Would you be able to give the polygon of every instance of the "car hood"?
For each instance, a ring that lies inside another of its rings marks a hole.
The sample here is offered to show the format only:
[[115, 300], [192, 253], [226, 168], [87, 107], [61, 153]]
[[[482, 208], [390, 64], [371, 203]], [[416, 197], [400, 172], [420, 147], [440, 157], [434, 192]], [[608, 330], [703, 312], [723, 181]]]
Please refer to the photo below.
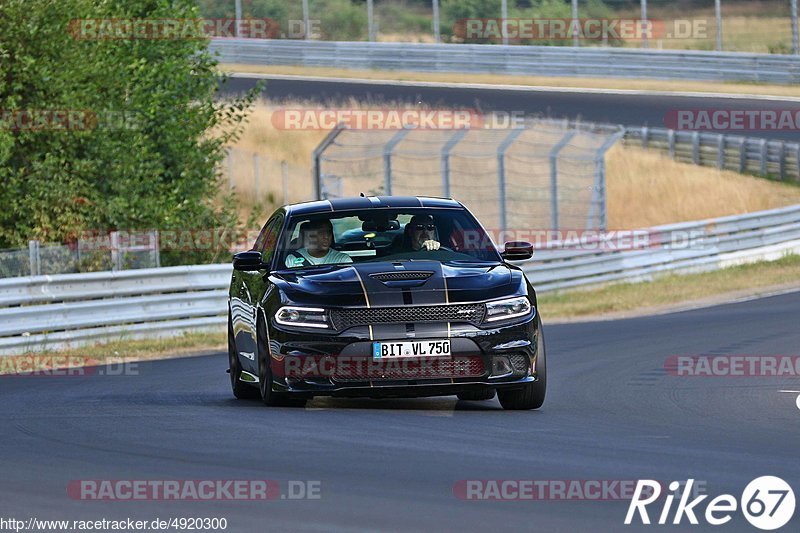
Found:
[[418, 305], [433, 305], [451, 303], [483, 301], [521, 294], [525, 291], [522, 273], [501, 263], [482, 263], [423, 261], [372, 262], [349, 265], [331, 265], [293, 271], [280, 271], [272, 274], [271, 280], [292, 303], [320, 306], [371, 306], [376, 307]]

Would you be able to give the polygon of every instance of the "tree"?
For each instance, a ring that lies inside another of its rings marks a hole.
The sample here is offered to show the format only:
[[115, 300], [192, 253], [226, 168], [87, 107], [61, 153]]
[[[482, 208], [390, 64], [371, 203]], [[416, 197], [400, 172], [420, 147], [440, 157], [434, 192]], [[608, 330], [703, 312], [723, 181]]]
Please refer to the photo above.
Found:
[[[4, 0], [0, 10], [0, 228], [0, 247], [20, 246], [33, 237], [47, 241], [71, 241], [84, 230], [213, 228], [232, 224], [237, 219], [219, 198], [218, 164], [224, 155], [224, 145], [237, 136], [256, 91], [236, 101], [215, 103], [214, 95], [222, 79], [204, 38], [110, 39], [115, 34], [86, 30], [103, 27], [84, 19], [117, 19], [115, 30], [122, 28], [118, 20], [144, 19], [185, 21], [199, 18], [194, 0]], [[31, 129], [24, 124], [24, 116], [53, 117], [60, 111], [70, 111], [76, 119], [63, 128]]]

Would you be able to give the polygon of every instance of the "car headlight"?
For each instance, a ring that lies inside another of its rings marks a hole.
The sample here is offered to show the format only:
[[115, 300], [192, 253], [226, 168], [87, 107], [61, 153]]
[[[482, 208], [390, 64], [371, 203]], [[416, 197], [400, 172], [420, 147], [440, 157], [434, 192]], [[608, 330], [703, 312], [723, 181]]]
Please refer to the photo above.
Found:
[[320, 308], [316, 308], [289, 306], [282, 306], [275, 314], [275, 319], [278, 324], [296, 327], [325, 328], [330, 327], [326, 311]]
[[486, 303], [486, 307], [485, 322], [491, 322], [515, 318], [528, 315], [533, 309], [528, 298], [524, 297], [518, 297]]

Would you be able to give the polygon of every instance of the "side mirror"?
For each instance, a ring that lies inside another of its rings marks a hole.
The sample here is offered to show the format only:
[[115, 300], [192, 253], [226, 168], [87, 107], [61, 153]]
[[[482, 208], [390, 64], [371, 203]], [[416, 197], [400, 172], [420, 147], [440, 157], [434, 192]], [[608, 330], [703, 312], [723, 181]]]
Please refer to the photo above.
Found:
[[533, 246], [531, 243], [522, 241], [513, 241], [505, 243], [504, 251], [501, 253], [501, 257], [505, 260], [513, 261], [517, 261], [530, 259], [533, 255]]
[[261, 252], [253, 251], [246, 251], [235, 254], [233, 260], [233, 269], [240, 271], [256, 271], [263, 268], [262, 257]]

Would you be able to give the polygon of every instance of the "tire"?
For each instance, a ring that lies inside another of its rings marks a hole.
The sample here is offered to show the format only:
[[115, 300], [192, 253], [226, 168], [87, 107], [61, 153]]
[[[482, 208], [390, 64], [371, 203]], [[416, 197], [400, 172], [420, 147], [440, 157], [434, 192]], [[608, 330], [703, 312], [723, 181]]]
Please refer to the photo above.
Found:
[[483, 401], [490, 400], [494, 398], [496, 393], [494, 389], [486, 389], [482, 390], [463, 392], [457, 394], [459, 400], [468, 401]]
[[546, 357], [545, 340], [541, 321], [540, 320], [537, 341], [537, 360], [536, 364], [537, 376], [537, 380], [532, 383], [526, 384], [523, 388], [506, 391], [498, 391], [498, 398], [503, 408], [507, 410], [531, 410], [540, 408], [544, 402], [546, 394]]
[[265, 405], [272, 407], [305, 407], [307, 399], [303, 398], [295, 398], [285, 393], [273, 392], [272, 385], [273, 380], [270, 365], [270, 357], [268, 344], [265, 327], [260, 319], [257, 328], [257, 332], [258, 358], [259, 396]]
[[241, 381], [240, 379], [242, 370], [241, 365], [238, 359], [235, 343], [235, 337], [230, 316], [229, 315], [228, 326], [228, 345], [229, 371], [232, 391], [235, 398], [242, 400], [250, 400], [259, 398], [259, 394], [258, 389]]

